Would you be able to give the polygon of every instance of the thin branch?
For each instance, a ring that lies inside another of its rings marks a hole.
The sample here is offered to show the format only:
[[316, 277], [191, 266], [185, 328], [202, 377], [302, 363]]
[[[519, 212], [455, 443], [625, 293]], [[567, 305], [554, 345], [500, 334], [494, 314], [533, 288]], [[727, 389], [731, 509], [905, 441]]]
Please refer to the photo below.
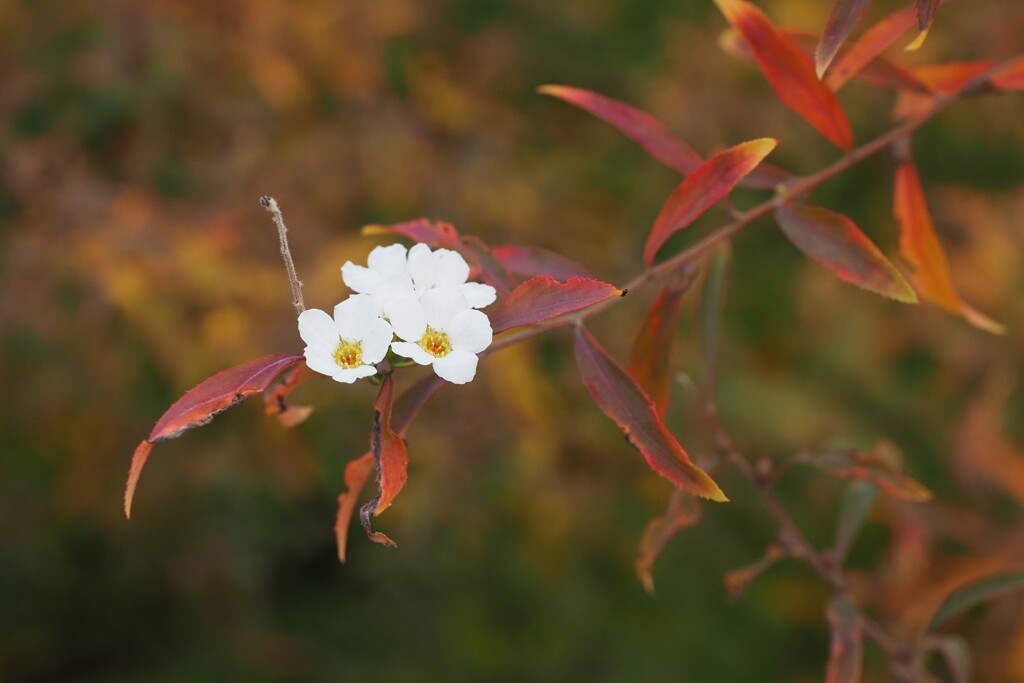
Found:
[[302, 282], [298, 279], [297, 274], [289, 247], [286, 228], [281, 211], [276, 200], [269, 196], [261, 196], [260, 201], [261, 206], [271, 215], [278, 230], [281, 254], [285, 264], [292, 294], [293, 304], [298, 314], [304, 313], [305, 309], [302, 293]]

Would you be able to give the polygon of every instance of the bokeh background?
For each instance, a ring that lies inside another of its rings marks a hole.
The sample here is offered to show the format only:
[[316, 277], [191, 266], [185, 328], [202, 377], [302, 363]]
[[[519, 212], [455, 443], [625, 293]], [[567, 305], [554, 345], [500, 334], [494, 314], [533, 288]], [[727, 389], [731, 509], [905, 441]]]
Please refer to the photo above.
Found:
[[[366, 451], [373, 389], [310, 381], [294, 398], [318, 406], [307, 424], [286, 432], [253, 400], [153, 452], [129, 524], [121, 514], [122, 489], [132, 448], [174, 399], [208, 374], [266, 353], [301, 351], [274, 231], [256, 198], [272, 193], [284, 208], [308, 305], [328, 309], [345, 295], [337, 268], [348, 258], [359, 262], [378, 241], [360, 236], [359, 226], [425, 216], [448, 221], [491, 242], [540, 245], [572, 256], [606, 280], [623, 283], [641, 268], [640, 249], [658, 208], [678, 180], [610, 128], [533, 90], [545, 82], [588, 87], [648, 109], [704, 153], [757, 136], [782, 139], [773, 161], [809, 173], [837, 153], [776, 100], [757, 71], [716, 48], [723, 21], [709, 0], [340, 0], [220, 2], [189, 0], [0, 2], [0, 540], [0, 680], [9, 681], [350, 680], [820, 681], [828, 639], [821, 614], [827, 595], [806, 569], [790, 561], [773, 569], [738, 601], [728, 598], [721, 576], [758, 558], [774, 530], [739, 478], [719, 475], [734, 503], [707, 508], [702, 523], [675, 539], [655, 568], [657, 597], [646, 595], [632, 568], [645, 521], [662, 510], [669, 492], [582, 391], [564, 331], [488, 358], [472, 385], [444, 388], [409, 431], [410, 483], [378, 525], [399, 543], [396, 551], [374, 545], [353, 528], [347, 566], [337, 562], [332, 528], [344, 463]], [[929, 306], [904, 307], [842, 284], [800, 255], [769, 222], [750, 227], [735, 242], [735, 274], [724, 326], [722, 412], [749, 455], [780, 459], [837, 442], [867, 447], [883, 436], [902, 447], [909, 470], [937, 494], [926, 506], [879, 502], [851, 560], [857, 600], [897, 629], [935, 596], [974, 573], [1012, 566], [1024, 557], [1024, 393], [1023, 388], [1024, 98], [1009, 95], [965, 101], [920, 132], [915, 147], [938, 226], [965, 297], [1011, 329], [995, 338]], [[1022, 47], [1024, 7], [1018, 0], [943, 5], [928, 45], [905, 63], [1009, 57]], [[1024, 681], [1024, 600], [1010, 596], [953, 624], [973, 644], [980, 681]], [[890, 162], [879, 157], [821, 188], [814, 199], [854, 218], [888, 253], [895, 253]], [[780, 493], [815, 542], [829, 542], [842, 484], [799, 468], [785, 477]], [[860, 140], [886, 129], [894, 94], [853, 83], [842, 96]], [[595, 333], [623, 360], [651, 292], [638, 292], [593, 322]], [[677, 385], [669, 424], [695, 457], [710, 451], [684, 380]], [[760, 2], [779, 24], [818, 31], [829, 4], [810, 0]], [[675, 356], [679, 372], [699, 376], [696, 295], [688, 296]], [[714, 211], [671, 247], [681, 248], [724, 218]], [[886, 680], [878, 652], [868, 649], [868, 680]], [[868, 21], [900, 4], [875, 0]]]

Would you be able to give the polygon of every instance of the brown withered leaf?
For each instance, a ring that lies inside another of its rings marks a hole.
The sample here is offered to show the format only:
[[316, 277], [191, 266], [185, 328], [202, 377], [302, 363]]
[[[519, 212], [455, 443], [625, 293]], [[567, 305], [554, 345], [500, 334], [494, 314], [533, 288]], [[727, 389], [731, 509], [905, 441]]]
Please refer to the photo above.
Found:
[[923, 502], [931, 499], [932, 495], [929, 490], [906, 474], [902, 466], [902, 456], [895, 444], [881, 439], [869, 453], [851, 448], [832, 448], [806, 458], [809, 463], [842, 479], [864, 480], [872, 482], [889, 495], [896, 498], [917, 502]]
[[670, 540], [681, 531], [696, 524], [700, 520], [701, 510], [698, 499], [690, 492], [678, 488], [673, 490], [664, 513], [649, 520], [641, 536], [635, 567], [638, 576], [649, 594], [654, 595], [653, 566], [664, 550]]
[[303, 363], [293, 368], [271, 387], [264, 392], [265, 414], [275, 416], [284, 428], [292, 428], [304, 422], [313, 411], [313, 406], [299, 406], [289, 405], [287, 401], [288, 396], [302, 383], [317, 375]]

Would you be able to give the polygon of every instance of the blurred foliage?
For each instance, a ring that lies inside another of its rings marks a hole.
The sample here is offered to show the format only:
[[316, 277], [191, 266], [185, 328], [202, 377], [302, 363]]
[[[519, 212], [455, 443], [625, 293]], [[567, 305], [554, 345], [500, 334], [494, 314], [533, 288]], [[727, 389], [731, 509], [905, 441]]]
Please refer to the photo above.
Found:
[[[766, 134], [783, 140], [774, 160], [804, 173], [835, 157], [832, 150], [776, 100], [756, 71], [716, 50], [723, 23], [710, 2], [602, 0], [314, 0], [307, 2], [14, 0], [0, 4], [0, 287], [0, 378], [5, 389], [0, 419], [0, 678], [6, 681], [347, 680], [766, 680], [820, 680], [826, 649], [825, 592], [803, 567], [782, 562], [736, 603], [728, 599], [721, 576], [758, 558], [774, 530], [740, 480], [723, 473], [721, 484], [735, 502], [707, 509], [702, 523], [674, 540], [655, 568], [658, 598], [648, 597], [632, 571], [637, 539], [670, 494], [581, 391], [564, 331], [499, 354], [469, 387], [444, 389], [409, 431], [410, 485], [378, 524], [400, 544], [391, 552], [352, 532], [348, 566], [338, 565], [331, 526], [345, 462], [365, 452], [373, 389], [311, 381], [295, 398], [319, 406], [306, 425], [287, 433], [250, 403], [157, 450], [141, 484], [131, 524], [121, 517], [121, 493], [132, 449], [167, 405], [204, 376], [267, 352], [300, 350], [274, 230], [255, 200], [268, 192], [282, 202], [309, 305], [328, 309], [344, 295], [337, 267], [375, 245], [357, 227], [427, 215], [496, 243], [534, 244], [562, 251], [614, 283], [635, 274], [648, 228], [677, 179], [602, 123], [532, 91], [548, 81], [592, 88], [654, 112], [703, 153]], [[799, 255], [767, 221], [738, 237], [723, 353], [723, 416], [750, 455], [777, 458], [835, 443], [868, 446], [883, 436], [902, 446], [909, 470], [936, 493], [936, 503], [877, 505], [853, 553], [855, 597], [882, 618], [910, 628], [953, 584], [1024, 560], [1024, 428], [1016, 418], [1024, 407], [1024, 281], [1024, 101], [1017, 95], [964, 102], [922, 131], [916, 146], [934, 214], [964, 296], [1011, 327], [1006, 338], [990, 337], [933, 308], [898, 306], [845, 285]], [[1024, 6], [1017, 0], [944, 5], [927, 45], [908, 62], [1007, 57], [1020, 49]], [[1022, 599], [1011, 597], [956, 622], [974, 647], [978, 681], [1024, 680]], [[891, 166], [880, 157], [821, 188], [815, 200], [849, 215], [892, 254]], [[815, 541], [829, 542], [841, 483], [797, 469], [783, 481], [784, 499]], [[595, 333], [623, 360], [651, 292], [639, 292], [595, 323]], [[886, 127], [892, 94], [853, 85], [842, 96], [860, 140]], [[709, 441], [681, 384], [668, 422], [692, 454], [708, 453]], [[817, 31], [828, 3], [775, 0], [762, 3], [779, 23]], [[677, 357], [683, 372], [699, 374], [693, 295], [684, 313]], [[723, 218], [713, 211], [680, 246]], [[868, 660], [869, 680], [881, 680], [877, 658]], [[900, 5], [877, 1], [872, 17]]]

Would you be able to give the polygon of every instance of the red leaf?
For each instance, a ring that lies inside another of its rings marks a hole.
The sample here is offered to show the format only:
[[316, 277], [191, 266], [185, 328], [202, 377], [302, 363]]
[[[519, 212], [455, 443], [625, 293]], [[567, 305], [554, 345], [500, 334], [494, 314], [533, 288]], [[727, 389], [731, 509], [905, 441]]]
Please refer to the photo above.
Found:
[[387, 509], [404, 486], [407, 479], [408, 453], [404, 441], [392, 428], [392, 412], [394, 400], [394, 383], [391, 375], [386, 375], [375, 403], [377, 414], [376, 431], [379, 425], [380, 458], [379, 463], [379, 480], [380, 494], [373, 509], [373, 514], [377, 516]]
[[673, 490], [668, 502], [667, 508], [662, 515], [652, 518], [647, 524], [641, 536], [635, 567], [638, 576], [649, 594], [654, 595], [653, 566], [670, 540], [681, 531], [697, 523], [701, 515], [701, 510], [697, 498], [687, 490], [677, 488]]
[[914, 72], [891, 60], [881, 57], [877, 57], [861, 70], [857, 77], [866, 83], [898, 90], [905, 90], [918, 94], [928, 96], [932, 95], [932, 90], [926, 83], [916, 76]]
[[1005, 326], [992, 320], [964, 302], [954, 287], [945, 251], [935, 232], [925, 199], [916, 167], [912, 161], [901, 163], [897, 170], [894, 195], [894, 212], [900, 227], [900, 251], [914, 269], [913, 282], [919, 295], [923, 298], [965, 318], [972, 325], [992, 333], [1001, 334], [1005, 332]]
[[826, 611], [826, 617], [830, 625], [831, 637], [828, 662], [826, 668], [826, 683], [860, 683], [863, 660], [863, 637], [860, 617], [854, 606], [844, 597], [836, 597], [830, 601]]
[[830, 269], [841, 279], [873, 292], [907, 303], [917, 302], [916, 294], [899, 272], [873, 243], [849, 218], [821, 207], [793, 204], [777, 207], [774, 215], [786, 236], [806, 255]]
[[187, 392], [167, 410], [154, 426], [147, 439], [138, 446], [133, 456], [125, 493], [125, 515], [130, 518], [131, 505], [139, 478], [153, 444], [178, 437], [186, 430], [207, 424], [218, 414], [232, 407], [254, 393], [262, 392], [279, 373], [303, 360], [303, 356], [284, 354], [271, 354], [220, 372], [208, 378]]
[[776, 147], [777, 141], [768, 137], [743, 143], [715, 154], [681, 182], [670, 196], [660, 211], [644, 249], [644, 257], [647, 264], [651, 265], [657, 252], [674, 233], [686, 227], [723, 198]]
[[852, 149], [854, 140], [850, 125], [835, 95], [817, 77], [812, 60], [786, 35], [778, 30], [760, 9], [742, 0], [714, 0], [728, 20], [741, 33], [753, 52], [758, 65], [781, 100], [840, 149]]
[[676, 485], [698, 496], [721, 502], [728, 500], [716, 483], [702, 470], [691, 462], [686, 452], [666, 428], [659, 417], [652, 401], [643, 391], [583, 327], [579, 326], [576, 333], [575, 352], [578, 367], [586, 388], [603, 412], [623, 430], [630, 444], [638, 450], [653, 470]]
[[346, 560], [346, 553], [348, 530], [358, 497], [375, 468], [373, 453], [367, 453], [359, 458], [351, 461], [346, 466], [344, 475], [345, 485], [347, 490], [338, 496], [338, 509], [336, 517], [335, 531], [339, 559], [343, 564]]
[[538, 88], [538, 92], [561, 99], [582, 109], [614, 126], [660, 162], [684, 175], [689, 174], [701, 164], [702, 159], [691, 147], [672, 133], [659, 121], [647, 113], [620, 102], [587, 90], [558, 85], [545, 85]]
[[815, 53], [816, 74], [820, 77], [825, 73], [840, 47], [849, 35], [865, 11], [869, 0], [836, 0], [828, 16], [822, 36]]
[[529, 277], [548, 275], [560, 281], [565, 281], [573, 277], [593, 278], [592, 274], [583, 266], [568, 258], [557, 253], [537, 247], [527, 246], [503, 245], [491, 248], [494, 257], [509, 271], [514, 274]]
[[535, 323], [595, 305], [616, 296], [624, 296], [626, 292], [606, 283], [592, 279], [574, 277], [562, 284], [549, 276], [539, 276], [530, 279], [517, 287], [507, 298], [498, 303], [489, 315], [493, 332], [497, 333], [516, 327]]
[[921, 66], [912, 70], [915, 76], [930, 87], [933, 91], [948, 94], [956, 94], [965, 87], [973, 80], [989, 71], [995, 66], [994, 62], [982, 60], [969, 62], [958, 62]]
[[364, 235], [398, 234], [415, 241], [424, 243], [434, 248], [446, 248], [460, 252], [466, 259], [468, 263], [480, 269], [482, 278], [496, 289], [499, 295], [506, 296], [514, 286], [514, 281], [505, 269], [480, 239], [471, 235], [460, 236], [456, 229], [450, 223], [420, 219], [386, 226], [382, 225], [368, 225], [361, 230]]
[[1024, 57], [1020, 57], [1012, 61], [1005, 66], [997, 73], [992, 76], [990, 80], [993, 87], [1004, 91], [1024, 89]]
[[265, 414], [276, 416], [280, 424], [285, 428], [292, 428], [304, 422], [314, 410], [312, 406], [293, 406], [288, 404], [286, 398], [302, 383], [317, 375], [305, 365], [298, 365], [286, 374], [282, 379], [264, 393]]
[[892, 497], [910, 501], [919, 502], [930, 500], [932, 495], [929, 490], [906, 474], [902, 465], [902, 457], [896, 446], [887, 441], [882, 440], [877, 443], [871, 453], [865, 453], [856, 449], [846, 448], [834, 448], [809, 457], [808, 462], [822, 470], [827, 471], [841, 479], [850, 480], [864, 480], [872, 482]]
[[691, 263], [684, 263], [674, 271], [667, 285], [651, 306], [635, 340], [629, 370], [630, 374], [653, 400], [657, 407], [659, 415], [664, 416], [668, 407], [671, 382], [671, 350], [683, 296], [697, 277], [698, 269]]
[[848, 81], [883, 52], [902, 35], [913, 26], [917, 15], [912, 7], [908, 7], [886, 17], [871, 27], [858, 39], [849, 46], [835, 61], [826, 78], [826, 83], [833, 91], [837, 91]]
[[927, 31], [930, 27], [933, 21], [936, 10], [941, 0], [917, 0], [916, 3], [918, 18], [918, 26], [921, 31]]

